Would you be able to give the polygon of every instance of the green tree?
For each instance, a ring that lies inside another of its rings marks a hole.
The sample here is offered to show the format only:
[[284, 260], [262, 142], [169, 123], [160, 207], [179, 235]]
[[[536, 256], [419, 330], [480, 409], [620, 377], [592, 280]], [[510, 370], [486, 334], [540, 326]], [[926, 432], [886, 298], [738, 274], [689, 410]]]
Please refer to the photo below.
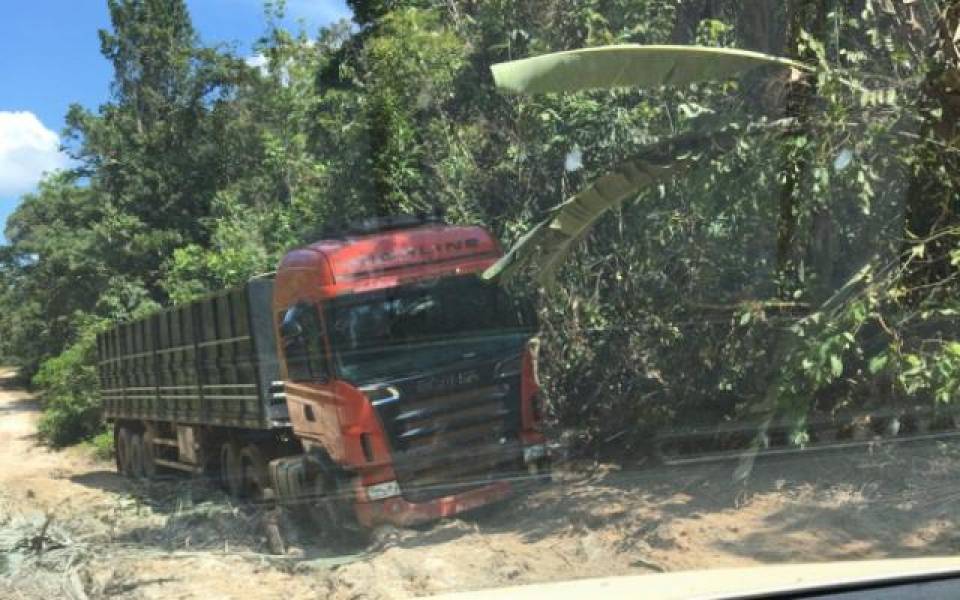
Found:
[[361, 25], [369, 25], [374, 24], [380, 19], [389, 13], [395, 10], [407, 8], [424, 8], [436, 3], [429, 0], [347, 0], [347, 4], [352, 10], [354, 20]]
[[249, 73], [241, 61], [218, 50], [199, 46], [182, 0], [109, 0], [112, 30], [100, 32], [102, 53], [114, 66], [113, 99], [94, 114], [74, 104], [67, 115], [67, 133], [73, 155], [80, 163], [79, 171], [90, 178], [89, 184], [99, 201], [108, 205], [115, 218], [116, 231], [109, 232], [117, 245], [109, 258], [109, 268], [122, 273], [139, 273], [150, 292], [160, 299], [163, 291], [157, 287], [161, 266], [176, 247], [205, 239], [207, 233], [201, 222], [209, 213], [214, 195], [232, 173], [222, 154], [225, 126], [229, 118], [227, 102], [233, 88]]

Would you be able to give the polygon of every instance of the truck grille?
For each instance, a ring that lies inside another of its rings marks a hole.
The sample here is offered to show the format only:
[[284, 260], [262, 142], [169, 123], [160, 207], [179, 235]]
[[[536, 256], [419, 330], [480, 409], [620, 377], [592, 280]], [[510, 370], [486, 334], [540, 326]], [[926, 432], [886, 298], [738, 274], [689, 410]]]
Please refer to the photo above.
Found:
[[421, 502], [482, 486], [517, 473], [522, 465], [522, 450], [518, 441], [519, 423], [519, 377], [502, 379], [493, 385], [487, 385], [418, 399], [401, 391], [400, 398], [393, 402], [378, 404], [377, 409], [392, 447], [395, 469], [403, 495], [408, 501]]

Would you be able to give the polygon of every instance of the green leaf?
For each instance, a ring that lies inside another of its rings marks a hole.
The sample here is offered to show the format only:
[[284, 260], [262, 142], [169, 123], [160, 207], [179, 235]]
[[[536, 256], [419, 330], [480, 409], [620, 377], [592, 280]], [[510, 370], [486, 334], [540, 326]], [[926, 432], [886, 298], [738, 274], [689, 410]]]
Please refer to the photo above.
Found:
[[571, 92], [590, 89], [605, 89], [621, 87], [651, 88], [663, 85], [684, 85], [695, 82], [728, 78], [763, 65], [776, 65], [809, 71], [807, 65], [784, 58], [738, 49], [694, 46], [654, 45], [646, 46], [627, 44], [582, 49], [548, 54], [525, 59], [496, 64], [491, 67], [496, 84], [500, 88], [520, 93]]
[[[638, 155], [617, 165], [611, 170], [550, 211], [546, 218], [538, 223], [516, 242], [510, 250], [482, 274], [483, 280], [505, 284], [522, 265], [536, 263], [540, 270], [538, 278], [542, 284], [549, 284], [556, 270], [574, 245], [587, 234], [595, 221], [610, 209], [643, 191], [671, 181], [705, 159], [731, 150], [744, 133], [737, 128], [728, 128], [717, 132], [679, 136], [667, 142], [649, 146]], [[793, 127], [790, 119], [751, 127], [747, 134]]]
[[840, 357], [836, 355], [831, 355], [829, 360], [830, 362], [830, 369], [831, 373], [834, 377], [838, 377], [842, 374], [843, 370], [843, 365], [842, 361]]
[[872, 374], [876, 374], [884, 369], [888, 361], [888, 356], [884, 354], [880, 354], [882, 355], [877, 355], [871, 358], [868, 365], [869, 372]]

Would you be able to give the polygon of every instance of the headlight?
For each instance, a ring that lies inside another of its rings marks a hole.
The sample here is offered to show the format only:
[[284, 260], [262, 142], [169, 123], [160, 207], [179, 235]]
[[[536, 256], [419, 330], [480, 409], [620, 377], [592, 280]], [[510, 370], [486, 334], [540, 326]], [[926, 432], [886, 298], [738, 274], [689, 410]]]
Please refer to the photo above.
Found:
[[400, 392], [396, 387], [390, 386], [364, 386], [359, 388], [370, 400], [374, 407], [399, 400], [400, 396]]
[[546, 456], [546, 447], [542, 444], [523, 447], [524, 463], [529, 463], [534, 462], [543, 458]]

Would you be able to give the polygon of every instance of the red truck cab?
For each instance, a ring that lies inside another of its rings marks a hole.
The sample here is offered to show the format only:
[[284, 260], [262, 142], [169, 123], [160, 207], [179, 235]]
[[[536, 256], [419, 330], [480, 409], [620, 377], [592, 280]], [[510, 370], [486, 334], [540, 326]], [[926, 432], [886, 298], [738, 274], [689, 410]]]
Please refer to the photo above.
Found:
[[273, 309], [285, 396], [293, 432], [308, 452], [339, 473], [340, 489], [325, 492], [351, 495], [356, 519], [365, 526], [387, 523], [406, 525], [460, 513], [509, 496], [514, 478], [544, 473], [546, 454], [539, 418], [534, 311], [499, 288], [476, 277], [503, 254], [497, 240], [482, 227], [446, 225], [434, 219], [393, 218], [371, 221], [345, 235], [287, 253], [275, 276]]

